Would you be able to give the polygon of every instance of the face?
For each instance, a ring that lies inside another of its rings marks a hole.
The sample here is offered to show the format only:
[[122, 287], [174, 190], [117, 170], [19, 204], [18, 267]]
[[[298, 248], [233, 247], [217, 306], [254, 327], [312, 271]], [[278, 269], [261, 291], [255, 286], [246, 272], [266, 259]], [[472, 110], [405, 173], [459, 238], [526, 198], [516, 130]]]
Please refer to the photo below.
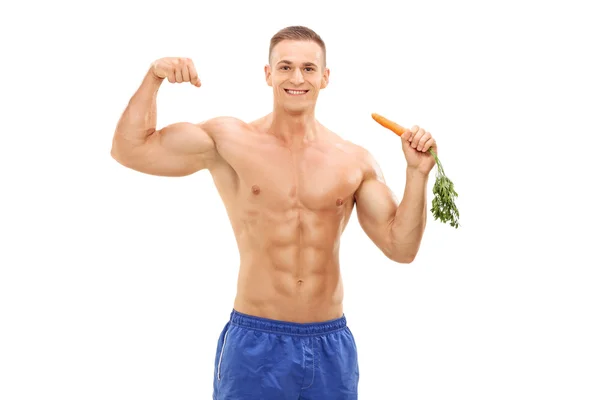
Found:
[[280, 106], [291, 112], [300, 112], [313, 108], [318, 97], [319, 91], [327, 86], [329, 78], [329, 69], [324, 67], [322, 48], [316, 43], [307, 41], [292, 41], [286, 40], [279, 43], [273, 48], [270, 64], [265, 66], [266, 81], [273, 89], [275, 105]]

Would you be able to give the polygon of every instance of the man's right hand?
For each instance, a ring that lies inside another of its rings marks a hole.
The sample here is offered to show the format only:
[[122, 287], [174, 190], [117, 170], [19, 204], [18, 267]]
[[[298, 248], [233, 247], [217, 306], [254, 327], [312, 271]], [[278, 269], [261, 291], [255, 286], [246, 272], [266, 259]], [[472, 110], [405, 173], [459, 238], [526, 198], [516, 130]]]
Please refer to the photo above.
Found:
[[188, 58], [172, 57], [160, 58], [151, 64], [151, 70], [154, 76], [159, 79], [167, 78], [170, 83], [176, 83], [189, 82], [195, 86], [200, 87], [201, 83], [192, 60]]

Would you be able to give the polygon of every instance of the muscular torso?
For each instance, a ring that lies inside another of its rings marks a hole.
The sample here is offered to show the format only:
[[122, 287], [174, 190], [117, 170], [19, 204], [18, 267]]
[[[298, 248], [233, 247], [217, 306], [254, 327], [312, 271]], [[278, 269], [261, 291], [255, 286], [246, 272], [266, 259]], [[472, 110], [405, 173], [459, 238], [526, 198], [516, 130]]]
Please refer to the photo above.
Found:
[[237, 295], [234, 304], [236, 311], [263, 317], [298, 322], [316, 322], [340, 317], [342, 313], [343, 286], [340, 274], [339, 255], [340, 238], [354, 207], [354, 194], [363, 179], [364, 172], [357, 147], [321, 127], [316, 140], [288, 146], [275, 136], [267, 133], [265, 123], [261, 120], [248, 125], [240, 124], [213, 136], [219, 155], [210, 172], [226, 207], [240, 252], [240, 266]]

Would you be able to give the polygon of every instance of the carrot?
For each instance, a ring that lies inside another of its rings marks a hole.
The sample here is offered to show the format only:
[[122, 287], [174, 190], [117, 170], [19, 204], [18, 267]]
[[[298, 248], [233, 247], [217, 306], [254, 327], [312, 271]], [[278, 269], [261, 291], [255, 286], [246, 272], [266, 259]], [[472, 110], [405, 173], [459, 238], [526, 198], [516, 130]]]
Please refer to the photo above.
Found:
[[374, 113], [372, 113], [372, 118], [381, 125], [386, 128], [391, 130], [393, 132], [399, 136], [400, 136], [407, 131], [407, 129], [392, 121], [378, 114]]
[[[459, 212], [455, 203], [455, 199], [458, 195], [454, 188], [453, 182], [447, 177], [440, 161], [436, 153], [430, 147], [429, 152], [434, 158], [437, 165], [437, 171], [436, 178], [433, 189], [434, 196], [431, 210], [435, 220], [439, 220], [444, 223], [449, 223], [453, 228], [458, 228]], [[382, 126], [390, 130], [400, 137], [408, 130], [396, 123], [376, 113], [370, 114], [374, 120]]]

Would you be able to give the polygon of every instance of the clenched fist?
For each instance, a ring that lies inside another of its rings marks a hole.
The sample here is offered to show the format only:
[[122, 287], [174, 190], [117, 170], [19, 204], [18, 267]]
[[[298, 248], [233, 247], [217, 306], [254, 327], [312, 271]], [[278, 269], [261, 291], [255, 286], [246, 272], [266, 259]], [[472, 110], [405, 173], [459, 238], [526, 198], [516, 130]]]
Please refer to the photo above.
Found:
[[191, 59], [187, 58], [173, 57], [167, 57], [159, 59], [152, 63], [151, 68], [152, 73], [158, 78], [161, 79], [167, 78], [170, 83], [176, 83], [189, 82], [195, 86], [200, 87], [201, 83], [193, 63]]
[[429, 173], [435, 164], [435, 158], [429, 152], [430, 148], [437, 154], [438, 151], [436, 142], [431, 133], [416, 125], [410, 130], [407, 130], [402, 136], [402, 146], [407, 162], [407, 166], [413, 167], [426, 174]]

